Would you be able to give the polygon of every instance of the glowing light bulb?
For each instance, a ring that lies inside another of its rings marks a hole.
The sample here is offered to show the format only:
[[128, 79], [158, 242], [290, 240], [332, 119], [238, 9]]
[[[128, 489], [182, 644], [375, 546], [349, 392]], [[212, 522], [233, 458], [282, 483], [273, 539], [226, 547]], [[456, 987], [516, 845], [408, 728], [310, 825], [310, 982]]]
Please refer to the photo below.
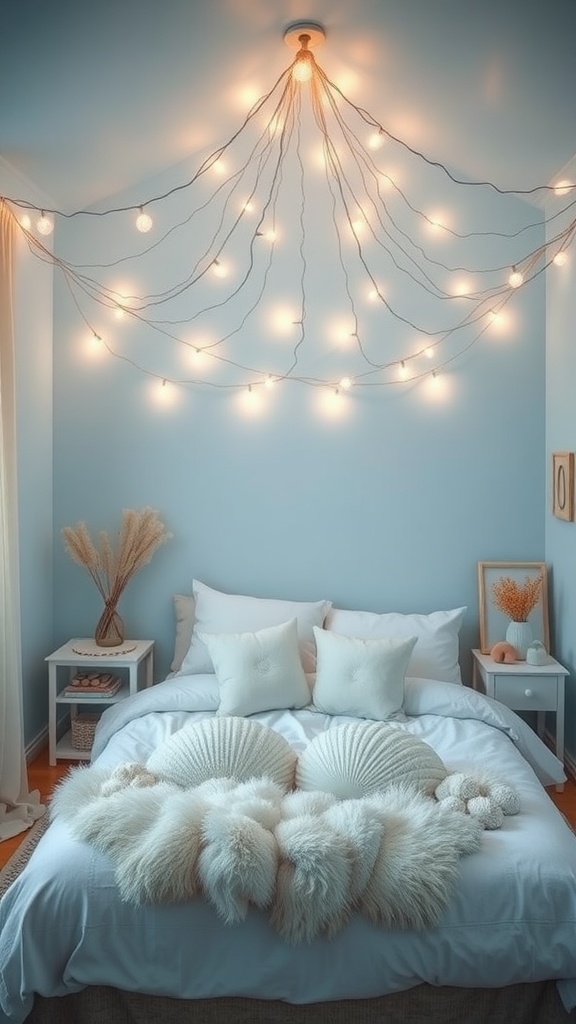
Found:
[[173, 398], [173, 390], [172, 388], [166, 379], [162, 379], [160, 383], [157, 385], [154, 396], [157, 404], [162, 405], [169, 404]]
[[425, 354], [426, 358], [430, 359], [431, 360], [434, 356], [434, 349], [432, 346], [428, 346], [425, 350], [424, 354]]
[[552, 262], [557, 266], [564, 266], [567, 262], [568, 258], [566, 252], [562, 251], [556, 253], [554, 257]]
[[264, 235], [265, 239], [270, 242], [275, 242], [277, 238], [277, 232], [273, 229], [265, 231]]
[[118, 320], [124, 319], [126, 312], [124, 308], [120, 306], [116, 306], [114, 310], [114, 317]]
[[136, 219], [136, 227], [139, 232], [146, 233], [152, 229], [153, 221], [151, 217], [148, 213], [144, 212], [143, 207], [139, 207], [139, 213]]
[[273, 375], [268, 375], [264, 382], [264, 387], [268, 389], [270, 389], [274, 388], [277, 382], [276, 381], [272, 376]]
[[89, 354], [94, 357], [97, 357], [101, 355], [105, 352], [105, 347], [102, 338], [94, 331], [87, 339], [87, 345]]
[[261, 388], [255, 388], [249, 384], [239, 392], [239, 397], [241, 408], [245, 415], [252, 416], [258, 416], [264, 411], [265, 407]]
[[254, 204], [249, 200], [247, 200], [243, 203], [242, 208], [245, 213], [252, 213], [254, 210]]
[[575, 187], [573, 183], [567, 180], [563, 180], [554, 185], [554, 191], [555, 195], [559, 196], [563, 196], [567, 194]]
[[504, 310], [490, 310], [487, 315], [490, 332], [497, 335], [504, 335], [509, 332], [509, 314]]
[[516, 288], [520, 287], [523, 283], [524, 279], [522, 273], [517, 270], [513, 266], [512, 272], [507, 280], [511, 288]]
[[432, 213], [427, 219], [427, 227], [429, 232], [440, 236], [446, 232], [446, 219], [441, 213]]
[[292, 77], [301, 84], [311, 80], [313, 74], [312, 59], [312, 55], [306, 50], [301, 50], [298, 54], [294, 63], [292, 71]]
[[20, 220], [21, 227], [25, 230], [29, 230], [31, 227], [31, 220], [29, 214], [24, 214]]
[[348, 376], [344, 376], [339, 383], [340, 387], [345, 390], [350, 390], [353, 385], [353, 381], [352, 377]]
[[368, 142], [368, 146], [371, 150], [375, 150], [380, 149], [383, 145], [385, 140], [382, 130], [375, 132], [369, 137]]
[[217, 259], [213, 260], [212, 268], [213, 272], [216, 277], [223, 278], [227, 276], [228, 272], [226, 265], [222, 263]]
[[398, 378], [401, 380], [406, 380], [408, 376], [408, 370], [404, 361], [402, 360], [398, 369]]
[[465, 279], [460, 279], [452, 283], [451, 292], [454, 297], [465, 297], [470, 296], [473, 290], [473, 286], [471, 282]]
[[44, 211], [41, 211], [41, 215], [37, 222], [36, 226], [39, 233], [45, 236], [51, 235], [54, 226], [52, 219], [45, 214]]

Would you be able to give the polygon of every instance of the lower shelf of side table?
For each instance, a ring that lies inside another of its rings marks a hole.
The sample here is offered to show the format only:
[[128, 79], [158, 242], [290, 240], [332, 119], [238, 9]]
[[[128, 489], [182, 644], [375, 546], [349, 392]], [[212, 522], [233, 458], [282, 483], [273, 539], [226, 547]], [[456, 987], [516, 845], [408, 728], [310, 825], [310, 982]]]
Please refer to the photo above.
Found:
[[71, 729], [69, 729], [56, 744], [56, 755], [57, 759], [76, 760], [89, 760], [91, 755], [90, 749], [82, 750], [77, 748], [72, 745], [72, 738]]

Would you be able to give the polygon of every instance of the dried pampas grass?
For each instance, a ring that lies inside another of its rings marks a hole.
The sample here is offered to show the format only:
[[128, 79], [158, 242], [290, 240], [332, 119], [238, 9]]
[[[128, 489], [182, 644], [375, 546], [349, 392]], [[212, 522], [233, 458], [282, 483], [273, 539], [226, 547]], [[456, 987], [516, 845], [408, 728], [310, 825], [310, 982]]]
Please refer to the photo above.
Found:
[[155, 551], [171, 537], [155, 509], [147, 507], [141, 510], [127, 509], [123, 510], [117, 546], [113, 545], [106, 531], [101, 531], [95, 544], [85, 523], [81, 521], [73, 527], [64, 527], [61, 532], [66, 550], [72, 559], [89, 573], [104, 601], [106, 609], [112, 620], [118, 600], [131, 578], [150, 561]]

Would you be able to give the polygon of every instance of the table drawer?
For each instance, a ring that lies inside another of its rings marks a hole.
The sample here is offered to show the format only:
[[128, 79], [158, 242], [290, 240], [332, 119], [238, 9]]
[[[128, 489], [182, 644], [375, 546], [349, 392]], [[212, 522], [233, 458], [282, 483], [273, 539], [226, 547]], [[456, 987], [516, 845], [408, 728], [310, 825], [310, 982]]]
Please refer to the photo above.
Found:
[[495, 683], [494, 697], [514, 710], [557, 710], [558, 700], [557, 677], [532, 675], [519, 678], [511, 676], [495, 675], [494, 679]]

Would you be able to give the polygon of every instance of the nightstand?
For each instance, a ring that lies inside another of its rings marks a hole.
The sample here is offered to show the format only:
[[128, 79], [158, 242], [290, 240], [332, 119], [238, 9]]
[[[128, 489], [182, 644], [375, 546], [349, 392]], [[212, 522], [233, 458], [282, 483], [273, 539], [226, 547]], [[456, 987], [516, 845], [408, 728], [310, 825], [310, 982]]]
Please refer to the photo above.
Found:
[[[89, 760], [90, 750], [79, 750], [72, 745], [70, 730], [58, 741], [57, 734], [57, 712], [60, 705], [69, 705], [71, 718], [77, 716], [79, 707], [88, 708], [92, 712], [122, 700], [140, 690], [153, 684], [153, 656], [154, 640], [126, 640], [117, 648], [98, 648], [92, 639], [78, 638], [71, 640], [46, 657], [49, 669], [49, 763], [54, 766], [58, 759], [77, 760]], [[113, 668], [122, 680], [122, 686], [113, 696], [96, 698], [64, 695], [63, 690], [76, 672], [89, 670], [105, 672]]]
[[[537, 715], [537, 734], [542, 738], [544, 734], [545, 714], [550, 711], [556, 713], [556, 755], [562, 763], [564, 756], [564, 727], [565, 677], [570, 673], [550, 655], [544, 665], [535, 666], [523, 661], [508, 664], [495, 662], [490, 656], [476, 649], [472, 651], [473, 657], [473, 688], [485, 692], [487, 696], [494, 698], [515, 711], [535, 711]], [[558, 791], [564, 787], [557, 786]]]

